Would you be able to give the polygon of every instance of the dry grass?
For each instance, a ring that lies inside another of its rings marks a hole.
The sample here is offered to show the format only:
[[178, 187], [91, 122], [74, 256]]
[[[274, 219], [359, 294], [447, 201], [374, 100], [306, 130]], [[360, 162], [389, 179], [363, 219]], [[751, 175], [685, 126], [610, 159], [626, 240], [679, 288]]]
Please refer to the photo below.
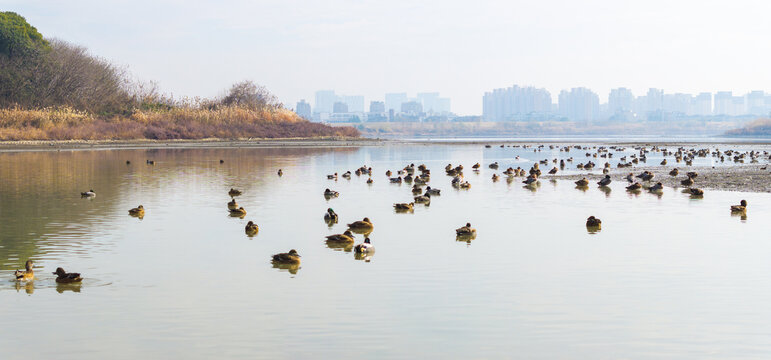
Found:
[[758, 119], [753, 121], [742, 128], [731, 130], [725, 133], [728, 135], [745, 136], [767, 136], [771, 135], [771, 119]]
[[359, 137], [359, 132], [351, 127], [332, 127], [322, 124], [309, 122], [297, 116], [294, 112], [282, 108], [253, 110], [241, 107], [217, 107], [212, 110], [188, 107], [174, 108], [166, 110], [137, 110], [127, 117], [122, 116], [102, 117], [65, 107], [28, 110], [18, 108], [0, 109], [0, 140], [122, 140], [145, 139], [165, 140], [174, 139], [234, 138], [278, 138], [301, 137]]

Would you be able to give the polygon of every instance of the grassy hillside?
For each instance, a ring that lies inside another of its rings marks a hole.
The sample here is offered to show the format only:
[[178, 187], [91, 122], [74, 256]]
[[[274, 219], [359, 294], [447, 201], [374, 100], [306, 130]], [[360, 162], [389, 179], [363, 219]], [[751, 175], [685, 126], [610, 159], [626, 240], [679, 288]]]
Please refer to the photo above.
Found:
[[10, 12], [0, 12], [0, 140], [20, 140], [187, 139], [222, 138], [359, 137], [359, 132], [351, 127], [333, 127], [306, 121], [287, 109], [266, 89], [249, 81], [234, 84], [221, 98], [180, 101], [159, 94], [153, 85], [132, 81], [125, 70], [89, 53], [87, 49], [56, 39], [46, 39], [20, 15]]

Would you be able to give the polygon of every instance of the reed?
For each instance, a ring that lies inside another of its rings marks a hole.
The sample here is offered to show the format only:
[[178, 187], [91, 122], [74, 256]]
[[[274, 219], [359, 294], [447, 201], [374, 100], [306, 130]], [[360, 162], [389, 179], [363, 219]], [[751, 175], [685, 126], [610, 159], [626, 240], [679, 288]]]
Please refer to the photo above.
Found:
[[359, 137], [359, 131], [351, 127], [333, 127], [304, 120], [290, 110], [282, 108], [266, 108], [255, 109], [235, 106], [218, 106], [210, 109], [197, 107], [174, 107], [165, 109], [145, 110], [135, 110], [128, 116], [121, 115], [101, 116], [67, 107], [32, 109], [12, 108], [0, 110], [0, 140], [125, 140], [148, 139], [158, 140], [222, 138], [229, 139], [260, 138], [331, 137]]

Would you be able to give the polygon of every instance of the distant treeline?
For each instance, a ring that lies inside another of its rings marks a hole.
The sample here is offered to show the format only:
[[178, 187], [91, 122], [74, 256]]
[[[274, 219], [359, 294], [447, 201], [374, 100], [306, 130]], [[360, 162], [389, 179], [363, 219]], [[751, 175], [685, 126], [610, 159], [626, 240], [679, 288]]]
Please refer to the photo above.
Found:
[[357, 129], [349, 127], [333, 127], [307, 122], [283, 106], [268, 90], [249, 81], [234, 84], [225, 95], [214, 99], [176, 100], [158, 93], [153, 83], [133, 82], [125, 69], [117, 66], [104, 59], [90, 55], [87, 49], [58, 39], [47, 39], [21, 16], [12, 12], [0, 12], [0, 115], [0, 140], [53, 139], [135, 139], [139, 138], [164, 139], [302, 137], [327, 136], [359, 137]]
[[764, 137], [771, 136], [771, 119], [758, 119], [748, 124], [744, 127], [737, 129], [727, 131], [725, 135], [736, 136], [759, 136]]

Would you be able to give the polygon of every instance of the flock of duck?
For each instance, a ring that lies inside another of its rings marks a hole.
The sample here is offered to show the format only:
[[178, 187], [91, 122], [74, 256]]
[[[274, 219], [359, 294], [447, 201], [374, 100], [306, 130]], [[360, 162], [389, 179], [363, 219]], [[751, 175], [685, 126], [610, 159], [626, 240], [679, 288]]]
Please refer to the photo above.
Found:
[[[636, 147], [638, 153], [621, 157], [616, 167], [623, 168], [647, 161], [647, 154], [651, 151], [660, 152], [665, 156], [673, 156], [676, 162], [691, 165], [694, 158], [712, 155], [722, 162], [727, 158], [737, 162], [744, 162], [746, 158], [755, 164], [761, 156], [771, 158], [767, 151], [736, 152], [732, 150], [686, 149], [681, 147], [674, 151], [654, 146], [649, 149], [645, 147]], [[431, 171], [424, 165], [409, 164], [394, 174], [390, 169], [385, 173], [390, 183], [405, 183], [412, 184], [413, 201], [409, 203], [394, 203], [393, 207], [396, 212], [412, 212], [416, 204], [429, 205], [433, 196], [440, 196], [441, 190], [427, 185], [431, 179]], [[344, 233], [326, 236], [326, 244], [333, 248], [351, 248], [357, 254], [372, 254], [375, 250], [369, 237], [375, 226], [367, 216], [360, 220], [347, 224], [347, 229]], [[511, 183], [516, 177], [526, 177], [522, 182], [526, 188], [538, 187], [542, 172], [539, 165], [552, 163], [557, 164], [547, 174], [554, 175], [574, 161], [573, 156], [566, 159], [545, 159], [533, 164], [529, 170], [509, 167], [500, 175], [493, 173], [492, 182], [498, 182], [504, 174]], [[652, 183], [656, 175], [647, 170], [637, 175], [630, 173], [624, 178], [631, 184], [626, 187], [627, 191], [638, 192], [644, 189], [654, 193], [660, 192], [664, 189], [661, 182]], [[622, 146], [597, 146], [590, 148], [576, 145], [559, 147], [559, 152], [568, 152], [575, 149], [586, 150], [585, 157], [610, 158], [614, 155], [613, 151], [626, 151]], [[301, 256], [294, 248], [285, 253], [274, 254], [270, 259], [274, 266], [296, 271], [301, 262]], [[447, 176], [451, 177], [451, 186], [457, 189], [471, 189], [471, 184], [464, 178], [463, 165], [448, 164], [444, 169]], [[372, 167], [362, 166], [353, 172], [347, 171], [341, 175], [337, 173], [327, 175], [327, 179], [336, 181], [338, 176], [348, 179], [354, 174], [358, 177], [363, 175], [367, 176], [366, 184], [374, 184]], [[243, 207], [239, 206], [235, 198], [242, 195], [242, 191], [232, 188], [227, 192], [231, 199], [227, 206], [231, 216], [243, 218], [248, 214]], [[687, 172], [685, 178], [680, 182], [692, 196], [704, 196], [704, 191], [693, 186], [698, 176], [697, 172]], [[57, 275], [56, 282], [65, 284], [82, 282], [80, 273], [68, 273], [60, 267], [52, 274]], [[24, 270], [17, 270], [14, 274], [16, 281], [32, 281], [35, 277], [32, 260], [27, 260]], [[457, 239], [469, 241], [475, 238], [477, 231], [469, 222], [455, 230]], [[605, 176], [597, 184], [601, 188], [607, 188], [613, 180], [610, 175], [611, 165], [605, 161], [602, 171]], [[591, 215], [586, 221], [586, 227], [589, 232], [600, 231], [602, 220]], [[329, 207], [322, 218], [329, 226], [338, 223], [339, 215]], [[747, 210], [747, 200], [741, 200], [740, 204], [730, 206], [730, 213], [744, 215]], [[245, 227], [245, 233], [250, 236], [257, 234], [260, 227], [250, 220]], [[145, 210], [142, 204], [128, 210], [129, 215], [140, 218], [144, 216]], [[328, 200], [338, 197], [340, 192], [326, 188], [322, 195]], [[592, 170], [596, 165], [593, 161], [576, 164], [577, 169]], [[585, 177], [575, 182], [577, 189], [586, 189], [591, 182]], [[92, 189], [81, 193], [83, 198], [93, 198], [97, 194]], [[355, 245], [354, 233], [365, 235], [363, 242]], [[497, 161], [488, 165], [489, 169], [498, 170], [500, 166]], [[472, 171], [479, 172], [482, 165], [478, 162], [472, 166]], [[673, 177], [679, 176], [679, 170], [675, 168], [667, 174]], [[539, 152], [547, 146], [539, 145], [532, 150]], [[533, 148], [529, 145], [508, 145], [512, 147]], [[283, 176], [283, 169], [278, 169], [277, 176]], [[154, 165], [154, 161], [147, 159], [147, 165]], [[667, 165], [666, 157], [660, 164]], [[549, 149], [555, 149], [556, 145], [550, 145]]]

